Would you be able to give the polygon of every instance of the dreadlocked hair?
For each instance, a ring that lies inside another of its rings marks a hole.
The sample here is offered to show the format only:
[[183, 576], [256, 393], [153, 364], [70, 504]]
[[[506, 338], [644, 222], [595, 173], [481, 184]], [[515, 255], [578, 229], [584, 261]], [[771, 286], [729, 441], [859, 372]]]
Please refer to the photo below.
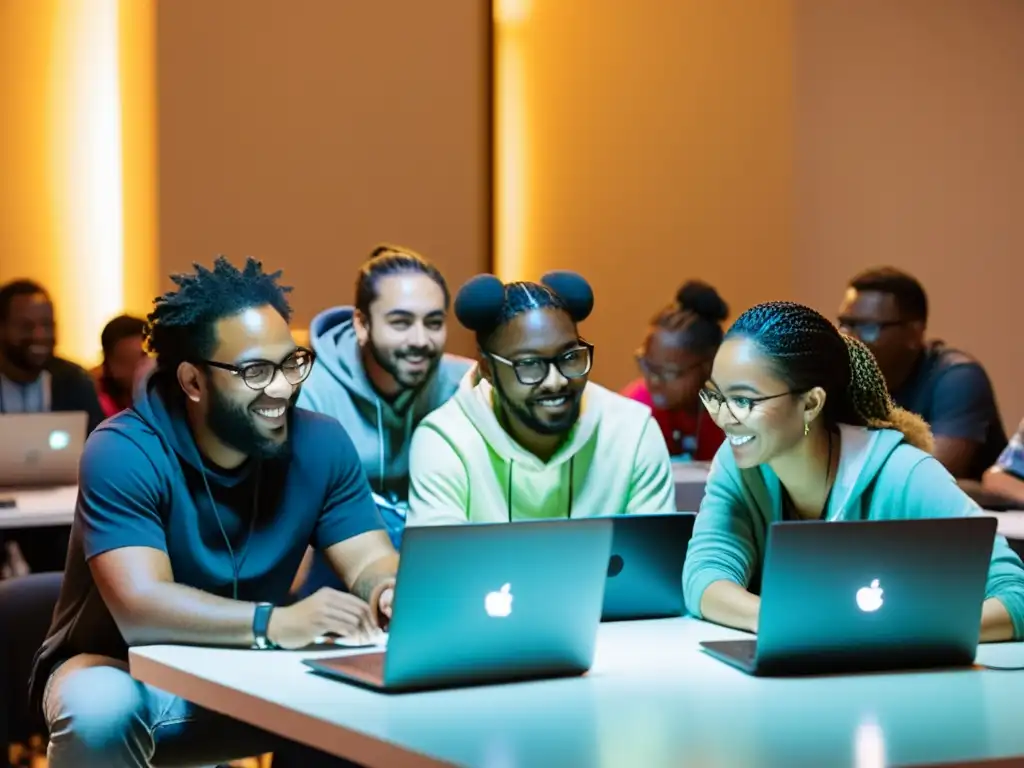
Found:
[[589, 316], [593, 308], [594, 300], [592, 289], [583, 277], [574, 272], [556, 271], [543, 276], [540, 283], [522, 281], [504, 284], [493, 274], [481, 274], [471, 279], [459, 290], [454, 306], [456, 316], [464, 327], [474, 332], [480, 349], [485, 349], [493, 334], [518, 315], [534, 309], [552, 309], [567, 313], [575, 323], [581, 322]]
[[282, 272], [265, 273], [261, 262], [249, 257], [242, 269], [238, 269], [223, 256], [217, 256], [211, 270], [194, 262], [195, 273], [174, 275], [170, 278], [178, 288], [156, 298], [145, 328], [145, 338], [149, 352], [155, 356], [157, 373], [174, 372], [182, 362], [192, 362], [209, 358], [217, 343], [215, 326], [218, 321], [251, 308], [270, 306], [288, 322], [292, 312], [285, 295], [292, 289], [277, 284]]
[[827, 394], [822, 416], [829, 428], [841, 423], [878, 429], [886, 428], [900, 431], [909, 444], [931, 453], [934, 441], [929, 426], [918, 416], [898, 407], [892, 402], [876, 360], [867, 347], [857, 339], [840, 333], [823, 315], [808, 307], [790, 302], [770, 302], [757, 305], [743, 313], [728, 330], [725, 338], [744, 337], [754, 342], [769, 359], [775, 373], [793, 392], [804, 392], [820, 386]]

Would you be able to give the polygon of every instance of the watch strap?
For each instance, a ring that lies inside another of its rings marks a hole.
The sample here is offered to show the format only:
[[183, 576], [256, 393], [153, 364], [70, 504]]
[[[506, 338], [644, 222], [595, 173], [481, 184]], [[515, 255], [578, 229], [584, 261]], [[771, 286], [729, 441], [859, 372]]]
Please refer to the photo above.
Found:
[[253, 619], [253, 624], [254, 646], [259, 649], [271, 649], [277, 647], [270, 641], [267, 636], [271, 614], [275, 606], [270, 603], [256, 603]]

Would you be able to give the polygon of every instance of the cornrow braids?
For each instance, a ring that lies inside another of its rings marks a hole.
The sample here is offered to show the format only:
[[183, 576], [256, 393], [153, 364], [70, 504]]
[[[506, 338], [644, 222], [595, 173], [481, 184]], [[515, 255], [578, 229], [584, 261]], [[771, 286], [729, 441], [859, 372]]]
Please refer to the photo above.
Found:
[[286, 296], [292, 289], [277, 284], [282, 272], [265, 273], [260, 261], [248, 257], [243, 268], [239, 270], [223, 256], [218, 256], [211, 270], [195, 262], [193, 274], [178, 274], [171, 277], [177, 288], [156, 298], [145, 329], [145, 337], [149, 351], [155, 356], [157, 372], [175, 371], [182, 362], [209, 357], [216, 345], [215, 323], [250, 308], [272, 306], [287, 322], [292, 314]]
[[903, 433], [908, 443], [931, 453], [934, 446], [933, 436], [927, 423], [919, 416], [897, 406], [892, 402], [882, 373], [873, 354], [860, 340], [850, 335], [841, 334], [847, 346], [850, 363], [851, 379], [848, 394], [851, 407], [867, 427], [895, 429]]
[[902, 432], [911, 445], [931, 452], [932, 438], [927, 424], [918, 417], [893, 405], [887, 390], [884, 379], [872, 354], [859, 340], [844, 335], [822, 315], [809, 307], [791, 302], [770, 302], [757, 305], [743, 313], [729, 329], [725, 338], [744, 337], [754, 342], [768, 358], [776, 375], [794, 392], [805, 392], [820, 386], [827, 394], [823, 415], [829, 427], [841, 423], [874, 428], [891, 428]]
[[565, 312], [576, 323], [581, 322], [589, 316], [593, 307], [593, 292], [583, 277], [573, 272], [555, 271], [543, 276], [540, 283], [521, 281], [504, 284], [494, 275], [486, 274], [476, 276], [461, 287], [455, 301], [455, 314], [464, 327], [474, 332], [480, 349], [486, 349], [492, 335], [518, 315], [537, 309], [551, 309]]

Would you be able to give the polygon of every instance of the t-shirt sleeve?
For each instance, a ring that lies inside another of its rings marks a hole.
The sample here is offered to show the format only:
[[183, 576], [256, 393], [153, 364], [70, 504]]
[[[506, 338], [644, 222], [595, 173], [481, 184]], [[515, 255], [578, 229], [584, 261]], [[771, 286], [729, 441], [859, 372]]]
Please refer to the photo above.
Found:
[[984, 444], [993, 421], [999, 418], [991, 384], [983, 368], [974, 362], [951, 366], [937, 378], [932, 399], [931, 428], [934, 436], [964, 439]]
[[87, 560], [109, 551], [126, 547], [143, 546], [166, 552], [167, 546], [161, 511], [162, 506], [160, 485], [155, 467], [141, 446], [113, 429], [96, 430], [87, 440], [80, 465], [78, 495], [75, 524], [81, 527], [84, 553]]
[[995, 466], [1002, 471], [1014, 476], [1018, 479], [1024, 480], [1024, 421], [1022, 421], [1017, 430], [998, 458]]
[[322, 551], [340, 542], [369, 531], [384, 530], [384, 525], [373, 499], [370, 487], [357, 452], [347, 432], [335, 420], [324, 424], [325, 435], [321, 439], [326, 458], [328, 482], [324, 506], [313, 532], [313, 546]]

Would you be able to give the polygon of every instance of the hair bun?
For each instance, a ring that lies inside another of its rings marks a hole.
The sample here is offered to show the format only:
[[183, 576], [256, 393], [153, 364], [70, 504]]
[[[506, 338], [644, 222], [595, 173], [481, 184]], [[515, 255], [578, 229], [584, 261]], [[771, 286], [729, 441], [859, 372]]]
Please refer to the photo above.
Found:
[[594, 296], [593, 291], [586, 279], [576, 272], [563, 270], [548, 272], [541, 279], [541, 283], [554, 292], [563, 302], [575, 322], [582, 322], [591, 314], [594, 304]]
[[468, 281], [459, 289], [454, 302], [454, 311], [457, 318], [464, 327], [475, 332], [483, 331], [493, 327], [496, 323], [505, 299], [505, 287], [499, 278], [492, 274], [479, 274]]
[[695, 280], [685, 282], [677, 293], [676, 300], [681, 310], [690, 311], [703, 318], [715, 322], [722, 322], [728, 317], [729, 309], [725, 301], [721, 298], [716, 289], [706, 282]]

